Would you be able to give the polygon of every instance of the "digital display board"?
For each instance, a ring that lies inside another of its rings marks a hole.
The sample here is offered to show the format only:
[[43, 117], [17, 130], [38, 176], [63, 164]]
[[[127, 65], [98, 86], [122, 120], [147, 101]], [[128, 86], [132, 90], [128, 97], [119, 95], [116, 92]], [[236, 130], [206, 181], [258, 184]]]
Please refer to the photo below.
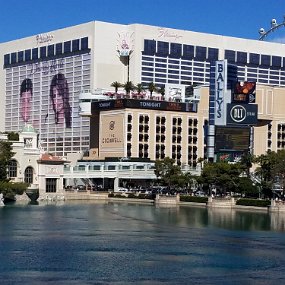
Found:
[[235, 103], [254, 103], [255, 101], [256, 83], [257, 82], [250, 82], [247, 81], [243, 82], [237, 82], [234, 87], [233, 94], [233, 100], [231, 100]]
[[215, 131], [215, 152], [220, 152], [225, 150], [232, 151], [246, 151], [249, 149], [250, 139], [250, 128], [248, 127], [232, 127], [216, 126]]

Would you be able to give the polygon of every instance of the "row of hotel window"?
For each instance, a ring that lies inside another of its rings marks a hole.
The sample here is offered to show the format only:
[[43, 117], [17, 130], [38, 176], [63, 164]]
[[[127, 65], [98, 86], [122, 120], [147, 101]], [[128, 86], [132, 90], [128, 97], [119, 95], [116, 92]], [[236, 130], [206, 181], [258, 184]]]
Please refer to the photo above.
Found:
[[27, 62], [34, 60], [43, 59], [47, 59], [56, 56], [60, 56], [64, 54], [76, 53], [76, 52], [88, 50], [88, 37], [84, 37], [84, 38], [67, 41], [62, 43], [52, 44], [47, 46], [43, 46], [39, 48], [35, 48], [29, 49], [22, 51], [14, 52], [4, 55], [4, 68], [12, 64]]
[[[144, 49], [142, 53], [144, 55], [152, 56], [156, 56], [187, 59], [189, 60], [194, 59], [200, 61], [214, 61], [218, 60], [219, 50], [218, 48], [213, 48], [209, 47], [188, 45], [187, 44], [173, 43], [151, 40], [144, 40]], [[259, 66], [263, 66], [267, 67], [271, 66], [280, 68], [283, 67], [285, 68], [285, 57], [278, 56], [244, 52], [240, 51], [229, 50], [225, 50], [224, 58], [228, 60], [230, 64], [231, 63], [238, 63], [246, 65]]]

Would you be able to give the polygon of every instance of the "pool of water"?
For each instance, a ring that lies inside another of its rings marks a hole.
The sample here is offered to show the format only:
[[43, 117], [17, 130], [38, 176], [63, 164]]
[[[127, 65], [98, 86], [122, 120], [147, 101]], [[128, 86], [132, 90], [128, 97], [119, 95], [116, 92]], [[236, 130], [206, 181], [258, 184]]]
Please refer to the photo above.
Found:
[[123, 203], [75, 203], [29, 205], [25, 204], [16, 204], [0, 208], [0, 284], [134, 284], [278, 284], [285, 283], [284, 271], [285, 267], [285, 214], [281, 215], [262, 212], [258, 213], [220, 209], [209, 210], [195, 207], [157, 207], [150, 205]]

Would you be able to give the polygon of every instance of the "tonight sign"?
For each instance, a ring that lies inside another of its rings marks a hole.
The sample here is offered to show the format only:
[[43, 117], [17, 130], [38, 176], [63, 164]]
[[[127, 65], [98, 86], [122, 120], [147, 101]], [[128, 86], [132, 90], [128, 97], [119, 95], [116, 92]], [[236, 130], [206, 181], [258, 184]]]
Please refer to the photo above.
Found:
[[116, 100], [112, 100], [93, 102], [92, 105], [92, 113], [105, 110], [120, 109], [128, 108], [141, 109], [164, 110], [168, 111], [191, 112], [197, 112], [197, 104], [189, 103], [176, 102], [162, 101], [148, 100], [126, 99], [118, 99]]

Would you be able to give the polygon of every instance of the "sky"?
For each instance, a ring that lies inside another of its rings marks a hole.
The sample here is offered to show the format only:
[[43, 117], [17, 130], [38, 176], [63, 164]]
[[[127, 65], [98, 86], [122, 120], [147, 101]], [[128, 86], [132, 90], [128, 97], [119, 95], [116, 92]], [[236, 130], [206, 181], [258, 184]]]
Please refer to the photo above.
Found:
[[[122, 24], [131, 24], [136, 23], [178, 29], [252, 39], [259, 39], [259, 29], [264, 27], [265, 31], [270, 30], [272, 18], [276, 19], [277, 23], [281, 23], [284, 21], [285, 9], [285, 0], [125, 0], [121, 1], [117, 0], [24, 0], [1, 0], [1, 10], [0, 17], [1, 21], [0, 38], [0, 43], [38, 34], [45, 33], [58, 29], [93, 21], [101, 21]], [[267, 41], [277, 41], [277, 38], [285, 38], [285, 26], [272, 33], [267, 36]]]

